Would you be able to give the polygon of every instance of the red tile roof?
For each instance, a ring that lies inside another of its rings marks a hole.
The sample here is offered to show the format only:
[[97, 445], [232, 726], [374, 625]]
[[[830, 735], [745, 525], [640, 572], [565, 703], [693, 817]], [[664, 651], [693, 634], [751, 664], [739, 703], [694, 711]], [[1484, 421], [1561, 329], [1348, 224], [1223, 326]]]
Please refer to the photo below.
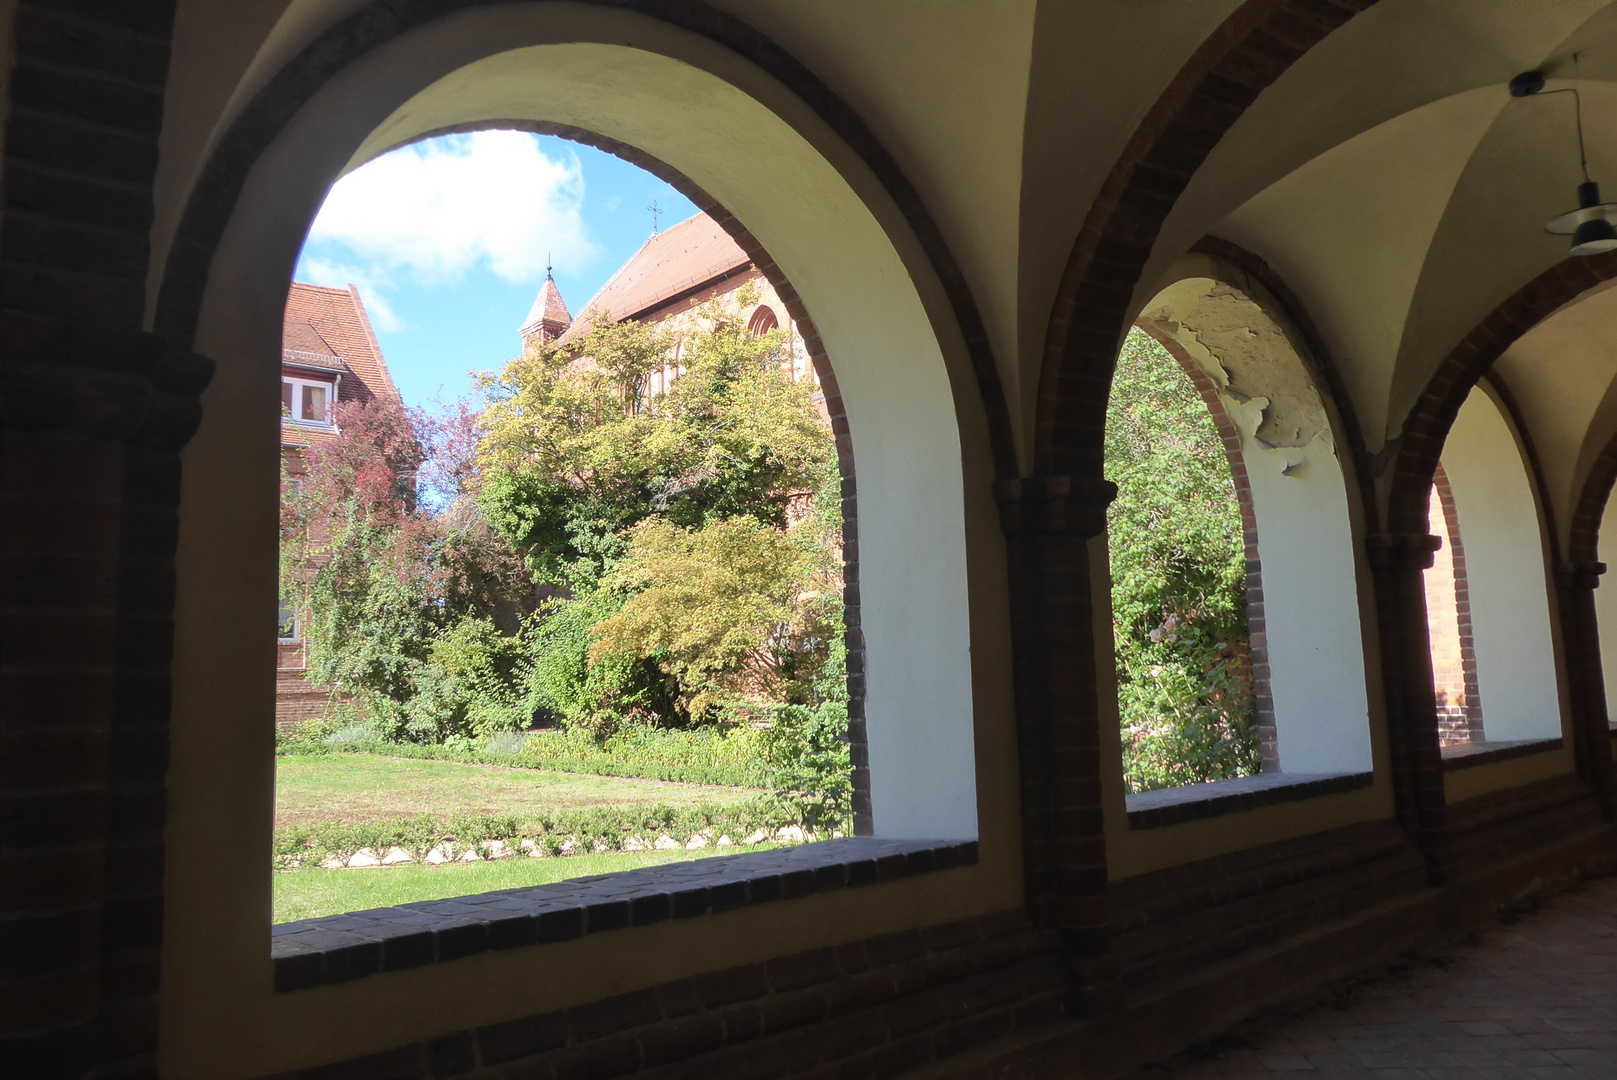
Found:
[[[362, 401], [383, 395], [401, 399], [383, 357], [356, 286], [344, 289], [292, 282], [283, 321], [283, 365], [325, 371], [342, 376], [338, 390], [338, 401]], [[309, 437], [320, 438], [326, 433], [319, 429], [282, 421], [283, 444], [294, 434], [293, 444], [306, 443]]]
[[[634, 318], [750, 264], [750, 258], [712, 218], [700, 213], [650, 238], [584, 307], [585, 314], [592, 309], [604, 310], [613, 322]], [[562, 345], [589, 329], [583, 314], [557, 342]]]
[[[293, 282], [289, 292], [283, 326], [283, 360], [292, 364], [342, 370], [345, 376], [339, 391], [339, 400], [361, 400], [376, 396], [399, 398], [358, 292], [353, 285], [345, 289]], [[333, 367], [331, 360], [337, 360], [341, 367]]]

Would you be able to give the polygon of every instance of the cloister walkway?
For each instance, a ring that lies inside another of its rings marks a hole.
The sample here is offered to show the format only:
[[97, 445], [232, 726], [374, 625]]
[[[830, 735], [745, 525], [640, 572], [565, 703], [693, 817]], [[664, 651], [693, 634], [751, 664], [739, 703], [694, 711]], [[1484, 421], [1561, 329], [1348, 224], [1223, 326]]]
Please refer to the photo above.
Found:
[[1261, 1018], [1199, 1051], [1139, 1071], [1131, 1080], [1212, 1080], [1218, 1078], [1374, 1077], [1378, 1080], [1463, 1080], [1547, 1078], [1617, 1080], [1617, 879], [1608, 878], [1560, 895], [1510, 924], [1490, 926], [1474, 940], [1353, 986], [1303, 1012]]

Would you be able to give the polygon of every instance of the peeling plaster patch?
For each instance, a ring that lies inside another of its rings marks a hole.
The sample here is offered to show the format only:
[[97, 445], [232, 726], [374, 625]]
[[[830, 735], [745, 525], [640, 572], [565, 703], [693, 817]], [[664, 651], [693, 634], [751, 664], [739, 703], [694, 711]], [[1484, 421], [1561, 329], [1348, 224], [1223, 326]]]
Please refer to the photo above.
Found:
[[1226, 375], [1225, 392], [1238, 400], [1267, 399], [1254, 437], [1267, 447], [1305, 447], [1327, 428], [1326, 414], [1319, 393], [1300, 362], [1284, 330], [1245, 294], [1228, 285], [1215, 284], [1188, 314], [1179, 317], [1178, 322], [1202, 344]]
[[1347, 490], [1322, 400], [1299, 353], [1299, 336], [1279, 317], [1271, 319], [1249, 293], [1219, 285], [1215, 278], [1190, 275], [1163, 289], [1139, 318], [1150, 332], [1173, 343], [1176, 356], [1187, 357], [1218, 386], [1220, 401], [1238, 432], [1262, 554], [1264, 617], [1279, 760], [1284, 771], [1368, 771], [1372, 761], [1354, 549], [1349, 522]]

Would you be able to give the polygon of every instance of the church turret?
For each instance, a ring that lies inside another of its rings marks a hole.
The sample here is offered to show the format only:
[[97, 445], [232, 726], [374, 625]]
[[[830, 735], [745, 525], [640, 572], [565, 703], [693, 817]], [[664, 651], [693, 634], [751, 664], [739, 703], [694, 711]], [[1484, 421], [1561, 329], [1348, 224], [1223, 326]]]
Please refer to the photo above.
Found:
[[525, 349], [530, 344], [543, 345], [556, 339], [571, 325], [572, 318], [547, 266], [547, 276], [519, 332]]

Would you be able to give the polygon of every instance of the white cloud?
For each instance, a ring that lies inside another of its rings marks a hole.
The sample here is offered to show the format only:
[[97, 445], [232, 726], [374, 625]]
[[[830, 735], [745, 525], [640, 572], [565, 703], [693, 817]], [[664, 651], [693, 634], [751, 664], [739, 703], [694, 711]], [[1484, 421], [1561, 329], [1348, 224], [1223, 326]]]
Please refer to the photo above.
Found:
[[327, 270], [349, 272], [353, 263], [372, 267], [365, 275], [380, 284], [390, 270], [404, 272], [428, 286], [457, 277], [483, 262], [494, 274], [514, 283], [539, 281], [549, 256], [558, 265], [583, 265], [597, 253], [582, 220], [584, 181], [577, 157], [556, 161], [542, 153], [536, 137], [522, 132], [488, 131], [435, 139], [391, 152], [344, 176], [332, 189], [310, 231], [305, 256], [310, 273], [318, 260]]

